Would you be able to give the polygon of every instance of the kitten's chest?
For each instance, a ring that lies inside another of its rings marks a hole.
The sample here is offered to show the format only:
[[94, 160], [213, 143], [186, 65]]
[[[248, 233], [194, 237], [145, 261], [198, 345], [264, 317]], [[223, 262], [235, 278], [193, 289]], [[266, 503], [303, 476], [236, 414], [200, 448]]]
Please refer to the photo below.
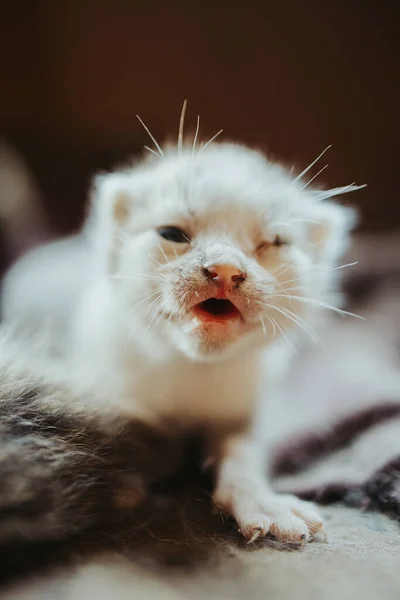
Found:
[[176, 363], [153, 365], [143, 369], [139, 376], [131, 378], [131, 394], [148, 409], [160, 416], [164, 416], [190, 423], [213, 423], [224, 422], [228, 420], [242, 420], [247, 418], [252, 410], [255, 402], [257, 385], [253, 374], [245, 373], [231, 365], [215, 365], [183, 363]]

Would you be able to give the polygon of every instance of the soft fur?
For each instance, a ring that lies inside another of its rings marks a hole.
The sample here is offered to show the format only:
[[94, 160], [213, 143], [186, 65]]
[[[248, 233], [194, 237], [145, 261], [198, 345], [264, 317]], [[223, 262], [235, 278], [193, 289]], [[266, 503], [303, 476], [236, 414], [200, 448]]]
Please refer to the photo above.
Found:
[[125, 531], [132, 531], [144, 520], [139, 508], [144, 502], [150, 510], [154, 488], [183, 468], [191, 456], [193, 444], [180, 437], [172, 437], [171, 428], [146, 426], [142, 421], [125, 419], [104, 411], [88, 410], [83, 398], [57, 376], [50, 362], [42, 357], [35, 361], [29, 351], [14, 342], [3, 330], [0, 342], [0, 582], [28, 569], [50, 565], [56, 560], [89, 550], [91, 546], [102, 547], [124, 546]]
[[[335, 266], [347, 246], [348, 233], [354, 222], [353, 212], [331, 201], [331, 197], [357, 188], [351, 186], [329, 191], [313, 190], [303, 178], [308, 169], [294, 178], [280, 166], [270, 162], [260, 153], [238, 145], [210, 143], [197, 150], [194, 144], [167, 148], [136, 165], [95, 178], [88, 220], [79, 236], [42, 248], [25, 258], [8, 275], [4, 290], [4, 312], [7, 320], [21, 325], [25, 332], [33, 326], [48, 330], [55, 350], [66, 354], [71, 375], [99, 408], [152, 423], [171, 420], [180, 431], [204, 430], [204, 458], [214, 462], [216, 471], [215, 503], [234, 518], [248, 541], [271, 532], [279, 541], [297, 541], [311, 538], [323, 525], [315, 507], [291, 496], [275, 496], [265, 478], [264, 451], [267, 425], [263, 418], [265, 404], [277, 396], [294, 348], [302, 337], [316, 339], [313, 323], [318, 309], [340, 310], [337, 306]], [[210, 298], [229, 299], [241, 317], [223, 320], [205, 318], [198, 304]], [[174, 225], [184, 230], [183, 243], [168, 242], [159, 235], [159, 227]]]

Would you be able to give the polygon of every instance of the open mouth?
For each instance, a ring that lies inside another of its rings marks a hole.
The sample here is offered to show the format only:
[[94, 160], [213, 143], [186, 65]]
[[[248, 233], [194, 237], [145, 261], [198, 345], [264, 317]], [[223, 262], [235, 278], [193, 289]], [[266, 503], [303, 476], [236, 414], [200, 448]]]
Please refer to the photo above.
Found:
[[241, 318], [241, 315], [239, 311], [232, 302], [226, 299], [209, 298], [194, 307], [195, 315], [204, 320], [220, 321]]

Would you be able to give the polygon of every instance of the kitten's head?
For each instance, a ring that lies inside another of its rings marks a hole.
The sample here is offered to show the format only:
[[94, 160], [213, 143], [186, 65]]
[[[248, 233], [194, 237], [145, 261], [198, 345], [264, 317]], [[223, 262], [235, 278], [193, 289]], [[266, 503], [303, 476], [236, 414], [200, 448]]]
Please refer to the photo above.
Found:
[[[246, 344], [270, 343], [281, 336], [287, 338], [294, 327], [312, 335], [307, 319], [308, 311], [314, 310], [331, 281], [334, 264], [346, 247], [347, 234], [353, 222], [353, 212], [326, 199], [339, 192], [312, 191], [299, 179], [291, 177], [283, 168], [269, 162], [259, 153], [234, 144], [212, 144], [197, 153], [188, 148], [166, 150], [161, 158], [154, 157], [132, 168], [97, 177], [95, 183], [93, 223], [99, 245], [105, 254], [108, 272], [127, 317], [127, 338], [136, 327], [150, 336], [159, 336], [193, 359], [208, 360], [225, 356]], [[338, 191], [351, 191], [351, 186]]]

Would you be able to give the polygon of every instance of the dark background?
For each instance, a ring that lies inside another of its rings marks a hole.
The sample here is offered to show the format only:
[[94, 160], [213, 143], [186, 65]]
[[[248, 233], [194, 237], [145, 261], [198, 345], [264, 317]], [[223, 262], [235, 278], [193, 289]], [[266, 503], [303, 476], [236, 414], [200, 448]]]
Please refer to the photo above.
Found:
[[59, 234], [75, 228], [81, 220], [90, 174], [136, 152], [149, 140], [134, 115], [140, 114], [160, 142], [167, 135], [176, 133], [183, 99], [188, 98], [187, 123], [194, 127], [198, 112], [201, 117], [201, 136], [206, 139], [224, 127], [224, 136], [268, 149], [272, 155], [302, 169], [329, 144], [334, 144], [326, 157], [331, 166], [320, 178], [329, 187], [355, 182], [369, 185], [350, 199], [361, 207], [365, 230], [388, 230], [400, 226], [400, 211], [398, 162], [400, 89], [399, 82], [399, 0], [314, 0], [270, 2], [266, 0], [230, 1], [39, 0], [35, 1], [0, 1], [0, 134], [10, 140], [24, 156], [37, 180], [52, 227]]

